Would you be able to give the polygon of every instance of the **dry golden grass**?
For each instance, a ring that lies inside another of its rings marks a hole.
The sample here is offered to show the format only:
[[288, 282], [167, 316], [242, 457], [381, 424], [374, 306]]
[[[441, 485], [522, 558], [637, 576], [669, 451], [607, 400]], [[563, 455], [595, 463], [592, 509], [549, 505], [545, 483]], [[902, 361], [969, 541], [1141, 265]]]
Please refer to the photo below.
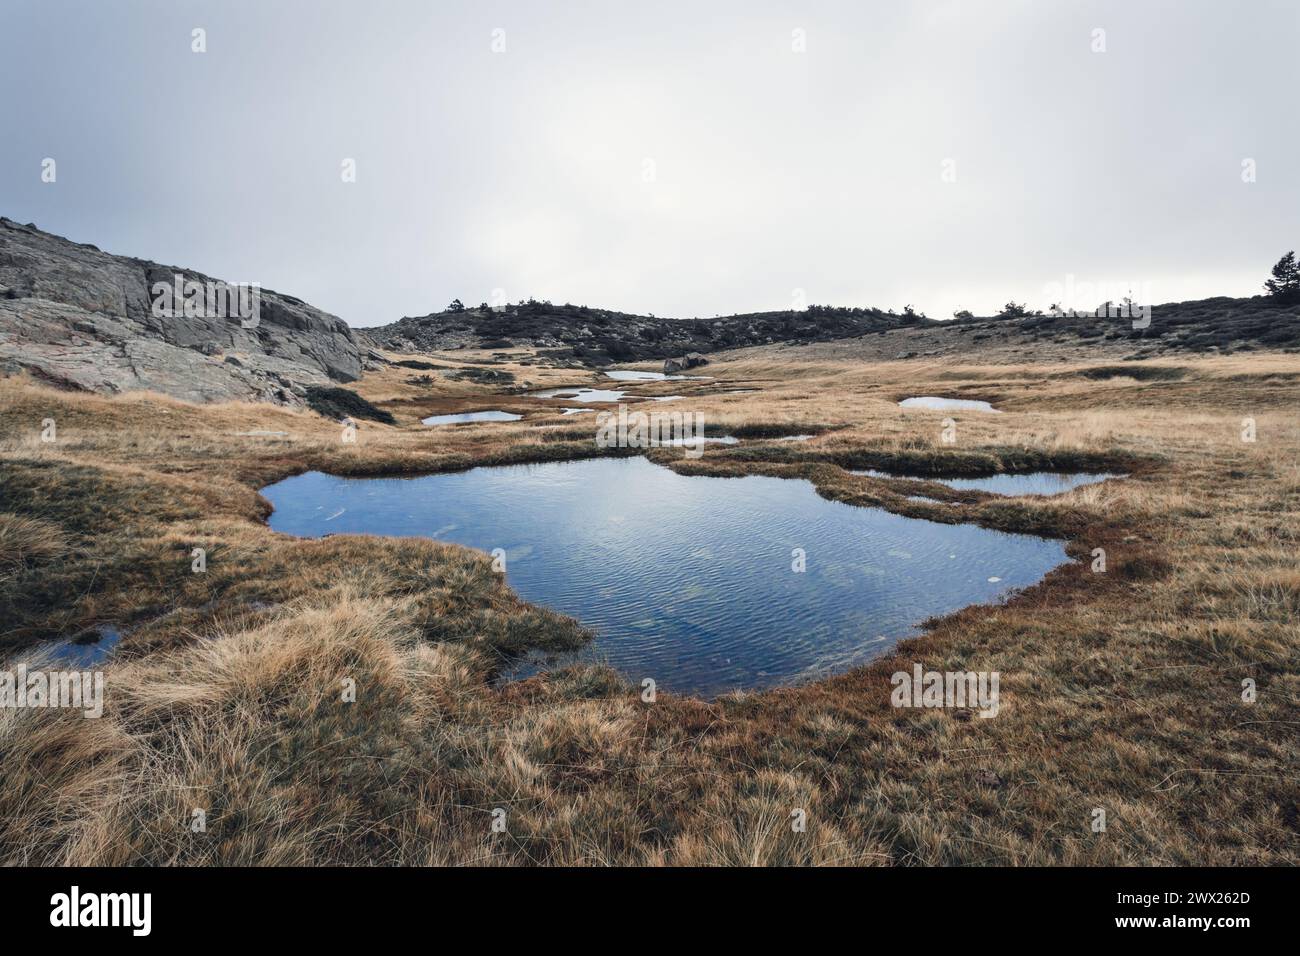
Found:
[[59, 525], [42, 519], [4, 513], [0, 513], [0, 575], [11, 574], [26, 565], [48, 562], [66, 551], [66, 536]]
[[[240, 403], [199, 408], [149, 394], [110, 398], [54, 392], [18, 379], [0, 380], [0, 646], [21, 655], [45, 638], [112, 621], [129, 629], [107, 671], [105, 717], [91, 721], [69, 711], [0, 711], [0, 843], [8, 863], [815, 864], [1275, 864], [1300, 862], [1297, 518], [1300, 514], [1300, 425], [1294, 415], [1300, 359], [1278, 355], [1168, 361], [1166, 378], [1099, 377], [1091, 364], [862, 363], [844, 348], [745, 350], [705, 369], [715, 381], [644, 383], [634, 393], [687, 395], [674, 408], [703, 411], [712, 430], [749, 438], [692, 462], [661, 448], [651, 457], [684, 472], [800, 476], [828, 497], [923, 517], [1066, 536], [1073, 558], [1106, 547], [1106, 575], [1076, 560], [1005, 606], [969, 608], [939, 620], [882, 662], [813, 684], [705, 701], [663, 695], [648, 705], [613, 672], [588, 666], [498, 687], [488, 681], [501, 656], [534, 646], [567, 648], [587, 637], [575, 623], [517, 600], [480, 554], [423, 540], [344, 537], [302, 542], [270, 533], [258, 486], [309, 468], [348, 474], [410, 473], [594, 455], [592, 416], [561, 417], [558, 402], [438, 377], [433, 387], [405, 383], [420, 371], [386, 368], [358, 388], [398, 416], [398, 427], [362, 423], [356, 444], [342, 443], [340, 426], [308, 413]], [[1003, 499], [931, 483], [852, 476], [844, 468], [885, 465], [926, 473], [1085, 466], [1123, 468], [1133, 477], [1048, 498]], [[888, 674], [919, 662], [928, 669], [1000, 671], [1003, 708], [996, 718], [890, 708]], [[944, 413], [898, 409], [897, 399], [921, 393], [992, 400], [1005, 415], [956, 414], [957, 443], [940, 441]], [[524, 421], [423, 429], [420, 416], [488, 406], [525, 412]], [[504, 369], [537, 387], [597, 382], [590, 372], [536, 368], [520, 355]], [[191, 548], [207, 549], [208, 573], [190, 573]], [[42, 419], [57, 421], [58, 443], [40, 441]], [[769, 442], [762, 436], [810, 432], [810, 442]], [[1093, 809], [1106, 810], [1107, 831], [1092, 832]], [[1254, 418], [1257, 441], [1240, 440], [1245, 417]], [[206, 832], [191, 831], [194, 809], [206, 811]], [[1258, 700], [1242, 700], [1244, 679], [1256, 681]], [[805, 811], [806, 832], [791, 829], [793, 810]], [[356, 702], [343, 701], [344, 679], [356, 681]], [[505, 811], [505, 832], [492, 832], [495, 809]]]

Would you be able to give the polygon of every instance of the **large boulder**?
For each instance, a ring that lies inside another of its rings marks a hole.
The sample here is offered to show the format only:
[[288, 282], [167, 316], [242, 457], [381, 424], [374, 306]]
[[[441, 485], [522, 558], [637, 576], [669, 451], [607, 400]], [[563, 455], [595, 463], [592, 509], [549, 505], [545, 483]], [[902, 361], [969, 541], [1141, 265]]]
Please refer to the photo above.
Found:
[[672, 374], [703, 365], [708, 364], [708, 358], [697, 352], [691, 352], [679, 358], [670, 358], [664, 361], [664, 374]]
[[154, 284], [194, 281], [207, 285], [216, 281], [190, 270], [110, 254], [0, 217], [0, 370], [25, 370], [40, 379], [60, 386], [102, 392], [150, 389], [192, 401], [244, 399], [295, 402], [294, 385], [353, 381], [361, 375], [364, 352], [355, 334], [342, 320], [287, 295], [261, 289], [256, 324], [221, 315], [159, 315], [154, 308]]

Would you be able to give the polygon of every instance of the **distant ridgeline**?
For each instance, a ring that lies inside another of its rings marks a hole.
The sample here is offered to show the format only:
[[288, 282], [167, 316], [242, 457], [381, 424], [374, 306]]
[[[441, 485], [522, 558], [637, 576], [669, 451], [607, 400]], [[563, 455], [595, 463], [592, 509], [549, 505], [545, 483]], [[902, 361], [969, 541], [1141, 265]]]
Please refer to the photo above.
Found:
[[1134, 307], [1133, 314], [1114, 308], [1097, 313], [1031, 312], [979, 318], [962, 312], [955, 320], [938, 321], [906, 308], [902, 313], [871, 308], [844, 308], [813, 305], [801, 310], [762, 312], [711, 318], [675, 319], [535, 301], [497, 306], [464, 307], [457, 302], [445, 310], [364, 331], [380, 347], [409, 352], [526, 346], [591, 365], [660, 359], [684, 354], [769, 344], [822, 342], [911, 329], [940, 337], [975, 332], [962, 338], [963, 347], [974, 352], [993, 345], [1043, 342], [1128, 341], [1154, 354], [1169, 352], [1203, 352], [1259, 349], [1300, 350], [1300, 304], [1284, 302], [1270, 295], [1245, 298], [1217, 297], [1203, 300]]
[[916, 313], [814, 306], [801, 310], [753, 313], [711, 318], [673, 319], [564, 304], [530, 301], [495, 307], [484, 305], [470, 308], [454, 303], [448, 310], [419, 317], [407, 317], [390, 325], [364, 330], [377, 345], [401, 351], [429, 351], [460, 347], [487, 348], [526, 346], [558, 352], [591, 364], [659, 359], [684, 354], [783, 342], [815, 342], [846, 338], [922, 324], [938, 324]]

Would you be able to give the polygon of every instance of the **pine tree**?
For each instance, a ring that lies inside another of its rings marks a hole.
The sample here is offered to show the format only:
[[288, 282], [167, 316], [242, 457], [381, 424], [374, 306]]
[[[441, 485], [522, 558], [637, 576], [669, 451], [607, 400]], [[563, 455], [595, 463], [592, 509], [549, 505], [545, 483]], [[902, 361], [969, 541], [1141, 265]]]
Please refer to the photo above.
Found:
[[1288, 251], [1272, 268], [1272, 279], [1267, 280], [1264, 284], [1270, 295], [1282, 303], [1300, 302], [1300, 262], [1298, 262], [1294, 251]]

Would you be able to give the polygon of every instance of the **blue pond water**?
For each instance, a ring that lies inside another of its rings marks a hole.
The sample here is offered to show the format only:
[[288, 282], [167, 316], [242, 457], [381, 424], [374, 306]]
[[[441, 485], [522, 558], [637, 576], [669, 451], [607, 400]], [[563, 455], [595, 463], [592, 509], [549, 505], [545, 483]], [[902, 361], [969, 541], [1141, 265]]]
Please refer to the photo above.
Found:
[[48, 650], [54, 660], [63, 666], [71, 668], [83, 668], [102, 663], [109, 655], [122, 638], [120, 632], [112, 626], [105, 625], [80, 640], [70, 638], [48, 645]]
[[[712, 696], [735, 688], [759, 688], [843, 670], [876, 656], [928, 616], [1000, 598], [1012, 588], [1029, 586], [1067, 558], [1061, 542], [961, 525], [939, 524], [825, 500], [805, 481], [756, 476], [737, 478], [686, 477], [637, 457], [474, 469], [468, 472], [411, 478], [347, 479], [314, 472], [292, 477], [262, 490], [275, 507], [269, 523], [274, 530], [302, 536], [342, 533], [425, 536], [482, 549], [506, 549], [508, 582], [526, 599], [565, 612], [596, 629], [599, 637], [578, 657], [608, 661], [636, 682], [647, 676], [674, 692]], [[806, 571], [795, 573], [796, 548], [806, 552]]]
[[918, 480], [933, 480], [957, 490], [979, 490], [1002, 495], [1053, 495], [1078, 487], [1124, 476], [1111, 473], [1069, 473], [1039, 472], [1012, 474], [1001, 474], [978, 478], [935, 478], [918, 475], [897, 475], [875, 470], [868, 469], [851, 471], [856, 474], [885, 478], [908, 478]]
[[438, 415], [423, 419], [423, 425], [433, 426], [468, 422], [491, 421], [514, 421], [522, 419], [522, 415], [498, 410], [487, 410], [465, 413]]

